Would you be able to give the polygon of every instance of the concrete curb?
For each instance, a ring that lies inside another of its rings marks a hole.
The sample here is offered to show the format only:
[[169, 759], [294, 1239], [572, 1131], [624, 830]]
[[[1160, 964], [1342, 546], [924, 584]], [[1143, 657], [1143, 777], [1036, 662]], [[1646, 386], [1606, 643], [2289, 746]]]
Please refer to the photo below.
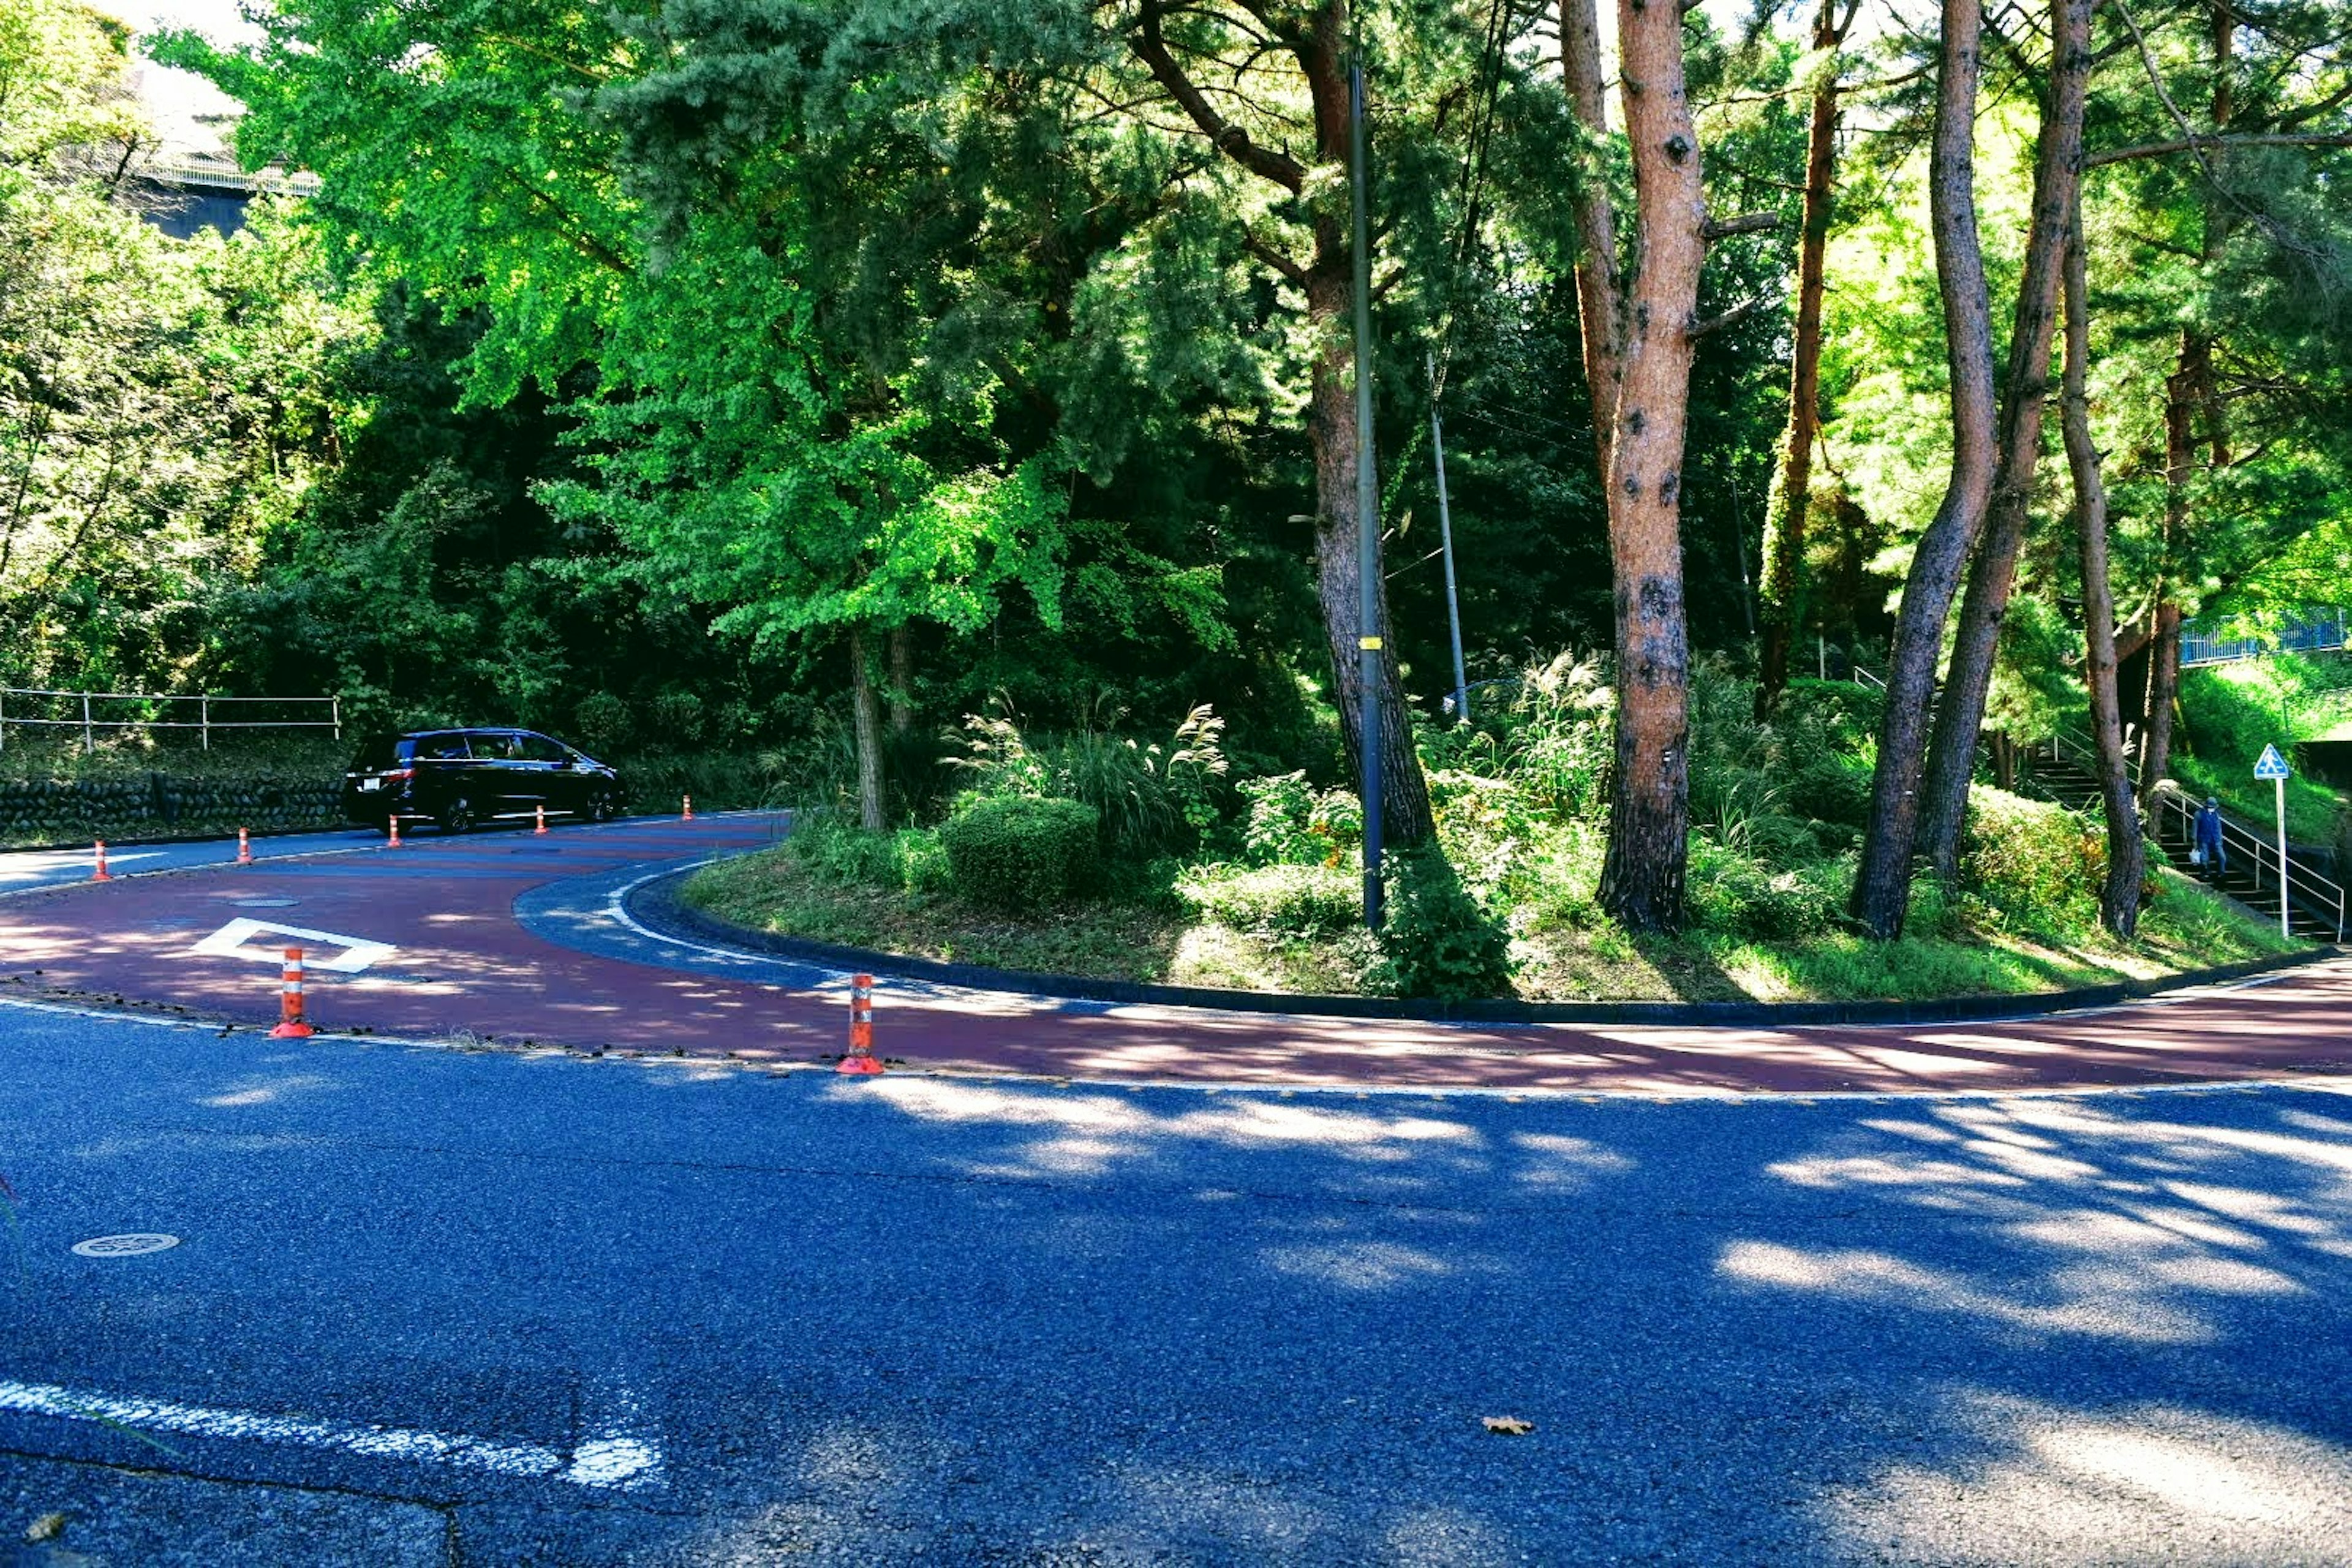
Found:
[[2127, 981], [2063, 992], [1958, 997], [1920, 1001], [1663, 1003], [1659, 1002], [1587, 1003], [1452, 1002], [1228, 991], [1000, 970], [866, 950], [759, 931], [723, 921], [684, 904], [676, 892], [695, 867], [648, 880], [629, 892], [623, 905], [633, 919], [663, 936], [774, 955], [847, 972], [867, 972], [953, 986], [1071, 1000], [1276, 1015], [1469, 1024], [1591, 1024], [1782, 1027], [1829, 1025], [1904, 1025], [1994, 1020], [2109, 1007], [2177, 990], [2245, 979], [2334, 957], [2335, 950], [2316, 948], [2149, 981]]

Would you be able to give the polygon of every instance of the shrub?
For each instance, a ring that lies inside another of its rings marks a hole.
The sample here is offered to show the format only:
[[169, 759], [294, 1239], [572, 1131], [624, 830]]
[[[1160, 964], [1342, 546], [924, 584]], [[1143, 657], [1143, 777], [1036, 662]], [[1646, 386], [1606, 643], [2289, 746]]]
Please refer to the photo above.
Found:
[[634, 721], [627, 702], [614, 693], [598, 690], [583, 699], [575, 707], [574, 722], [583, 742], [601, 753], [625, 745], [634, 734]]
[[1361, 877], [1331, 867], [1291, 863], [1249, 868], [1212, 868], [1179, 882], [1178, 892], [1184, 902], [1198, 916], [1231, 929], [1275, 937], [1301, 939], [1343, 934], [1361, 921]]
[[1507, 934], [1465, 889], [1443, 855], [1429, 847], [1394, 854], [1385, 869], [1385, 916], [1377, 938], [1378, 957], [1367, 976], [1367, 989], [1401, 996], [1465, 999], [1508, 994], [1512, 971]]
[[970, 900], [1013, 912], [1035, 912], [1061, 903], [1090, 884], [1097, 865], [1099, 817], [1094, 808], [1074, 800], [1021, 795], [969, 797], [939, 830], [954, 889]]
[[2055, 934], [2086, 929], [2096, 921], [2096, 891], [2105, 873], [2105, 841], [2077, 814], [2057, 805], [2030, 800], [1980, 784], [1970, 792], [1960, 866], [1962, 886], [2010, 922]]
[[1786, 870], [1777, 873], [1746, 855], [1700, 836], [1693, 840], [1686, 887], [1689, 909], [1699, 924], [1754, 940], [1784, 941], [1813, 936], [1836, 927], [1837, 898], [1819, 871]]
[[1361, 846], [1362, 811], [1354, 795], [1342, 789], [1314, 791], [1302, 773], [1242, 781], [1237, 790], [1250, 808], [1243, 839], [1248, 858], [1255, 864], [1318, 864], [1336, 867]]
[[667, 742], [690, 743], [701, 740], [704, 728], [704, 709], [700, 697], [692, 692], [667, 691], [656, 697], [652, 705], [652, 719], [656, 730]]
[[937, 828], [908, 828], [891, 833], [868, 833], [846, 811], [804, 810], [797, 814], [783, 849], [787, 856], [814, 879], [837, 885], [871, 887], [919, 894], [940, 892], [951, 886], [948, 860]]

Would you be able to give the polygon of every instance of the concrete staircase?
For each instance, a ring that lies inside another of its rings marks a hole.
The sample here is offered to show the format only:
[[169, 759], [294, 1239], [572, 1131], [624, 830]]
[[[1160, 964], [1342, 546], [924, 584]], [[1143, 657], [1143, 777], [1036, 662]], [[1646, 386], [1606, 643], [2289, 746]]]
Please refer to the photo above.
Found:
[[[2191, 861], [2194, 814], [2200, 804], [2167, 781], [2151, 805], [2150, 835], [2171, 866], [2243, 905], [2256, 918], [2274, 922], [2279, 910], [2279, 868], [2274, 833], [2223, 812], [2227, 870], [2217, 879]], [[2101, 786], [2086, 757], [2072, 747], [2043, 744], [2020, 759], [2020, 784], [2026, 792], [2095, 816], [2101, 810]], [[2316, 942], [2337, 943], [2346, 940], [2346, 894], [2335, 882], [2292, 859], [2289, 864], [2289, 928], [2295, 935]]]

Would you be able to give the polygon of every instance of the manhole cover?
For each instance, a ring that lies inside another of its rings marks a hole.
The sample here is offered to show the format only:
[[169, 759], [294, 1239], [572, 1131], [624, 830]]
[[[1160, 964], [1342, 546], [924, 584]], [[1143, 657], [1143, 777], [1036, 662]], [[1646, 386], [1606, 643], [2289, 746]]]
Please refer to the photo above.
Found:
[[249, 908], [287, 908], [295, 906], [299, 900], [289, 899], [258, 898], [233, 900], [234, 907]]
[[110, 1258], [134, 1256], [169, 1249], [180, 1244], [180, 1237], [163, 1234], [125, 1234], [92, 1238], [74, 1245], [70, 1250], [77, 1255], [94, 1258]]

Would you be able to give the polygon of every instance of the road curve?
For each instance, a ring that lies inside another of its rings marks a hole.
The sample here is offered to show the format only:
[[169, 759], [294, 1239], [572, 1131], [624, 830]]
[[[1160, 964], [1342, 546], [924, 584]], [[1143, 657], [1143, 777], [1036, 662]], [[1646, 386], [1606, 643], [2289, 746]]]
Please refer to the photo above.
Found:
[[[733, 815], [414, 839], [397, 850], [345, 841], [234, 866], [232, 846], [176, 847], [166, 868], [92, 884], [77, 862], [0, 857], [0, 888], [49, 880], [0, 899], [0, 997], [167, 1010], [246, 1027], [277, 1018], [278, 946], [299, 940], [310, 953], [309, 1013], [323, 1030], [792, 1065], [819, 1065], [841, 1050], [846, 1016], [837, 973], [668, 938], [638, 926], [621, 907], [625, 889], [669, 868], [761, 847], [775, 837], [769, 816]], [[1468, 1025], [1309, 1017], [1070, 1001], [888, 982], [877, 996], [877, 1048], [914, 1069], [1076, 1079], [1677, 1095], [2048, 1089], [2240, 1081], [2352, 1072], [2352, 960], [2332, 960], [2252, 983], [2179, 992], [2121, 1007], [1990, 1022], [1772, 1028], [1585, 1024]]]

